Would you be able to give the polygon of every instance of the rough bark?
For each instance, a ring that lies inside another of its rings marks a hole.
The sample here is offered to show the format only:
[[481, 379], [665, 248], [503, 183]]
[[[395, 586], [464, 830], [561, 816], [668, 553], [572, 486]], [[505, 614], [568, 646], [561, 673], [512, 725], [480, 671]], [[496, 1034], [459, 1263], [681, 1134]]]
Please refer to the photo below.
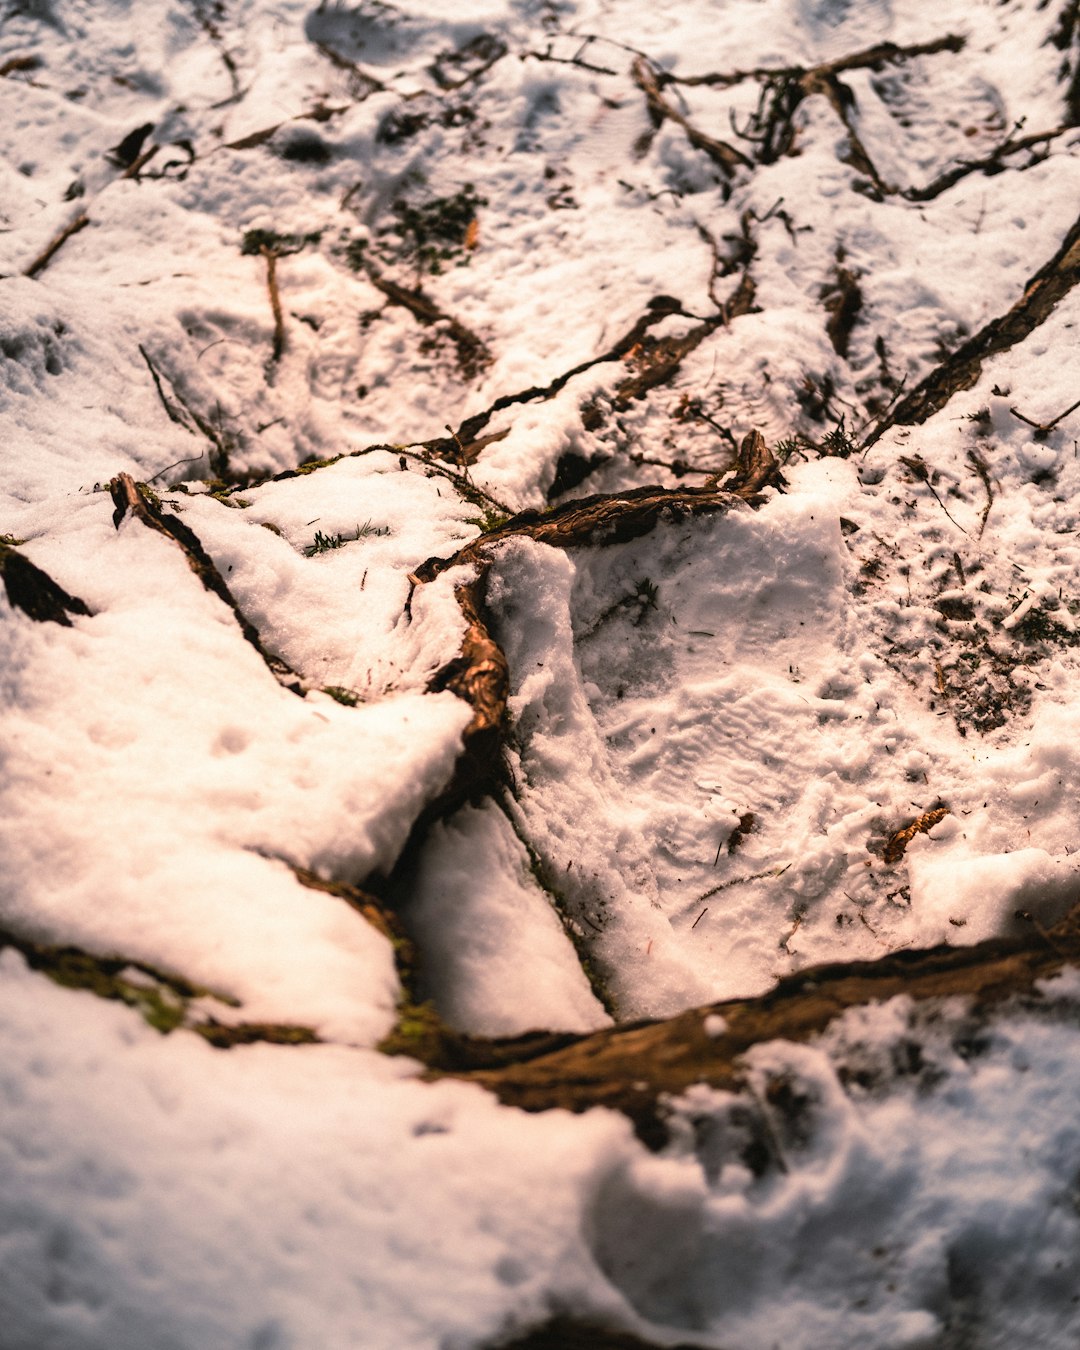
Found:
[[[692, 1010], [668, 1020], [625, 1025], [582, 1036], [532, 1035], [512, 1040], [484, 1042], [453, 1036], [414, 1045], [410, 1052], [428, 1061], [430, 1077], [460, 1077], [488, 1088], [504, 1103], [534, 1112], [558, 1108], [581, 1112], [598, 1105], [620, 1110], [631, 1119], [641, 1139], [653, 1148], [666, 1144], [664, 1099], [699, 1083], [736, 1090], [744, 1078], [741, 1058], [753, 1045], [777, 1039], [803, 1043], [822, 1031], [846, 1009], [903, 995], [916, 1000], [967, 999], [976, 1014], [1014, 997], [1038, 997], [1036, 982], [1080, 961], [1080, 909], [1075, 912], [1048, 933], [1032, 923], [1024, 937], [994, 939], [969, 947], [940, 946], [923, 950], [902, 950], [872, 961], [820, 965], [781, 980], [771, 991], [757, 998], [731, 1000]], [[707, 1034], [705, 1017], [722, 1016], [725, 1029], [719, 1036]]]
[[128, 512], [146, 527], [166, 537], [180, 548], [191, 569], [206, 589], [223, 601], [232, 612], [246, 641], [253, 646], [278, 682], [291, 691], [302, 696], [304, 692], [302, 679], [283, 660], [266, 649], [255, 627], [244, 615], [220, 573], [194, 531], [180, 517], [165, 514], [145, 485], [135, 483], [130, 474], [122, 473], [108, 484], [114, 504], [113, 522], [117, 530]]
[[987, 359], [1018, 344], [1049, 318], [1056, 306], [1080, 280], [1080, 220], [1079, 216], [1069, 229], [1056, 253], [1029, 280], [1021, 297], [1003, 314], [993, 319], [943, 361], [914, 389], [896, 404], [889, 415], [875, 427], [865, 443], [873, 445], [890, 427], [922, 424], [947, 404], [956, 393], [972, 387], [981, 376], [983, 364]]
[[37, 622], [52, 622], [68, 627], [72, 626], [70, 615], [88, 616], [92, 613], [83, 600], [70, 594], [46, 573], [29, 560], [13, 546], [0, 541], [0, 568], [8, 601], [12, 606]]

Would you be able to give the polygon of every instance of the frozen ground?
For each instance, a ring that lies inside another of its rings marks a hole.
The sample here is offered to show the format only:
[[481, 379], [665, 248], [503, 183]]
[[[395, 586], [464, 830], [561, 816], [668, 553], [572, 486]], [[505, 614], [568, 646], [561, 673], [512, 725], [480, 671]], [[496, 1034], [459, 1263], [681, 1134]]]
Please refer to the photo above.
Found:
[[[0, 0], [0, 1006], [0, 1350], [492, 1350], [496, 1347], [1072, 1347], [1080, 1338], [1080, 1082], [1076, 927], [1080, 700], [1080, 393], [1075, 378], [1080, 316], [1080, 10], [1074, 0], [655, 0], [298, 3], [293, 0]], [[837, 999], [834, 1018], [750, 1045], [727, 1077], [724, 1010], [701, 1013], [717, 1064], [661, 1103], [663, 1140], [611, 1109], [523, 1111], [452, 1075], [532, 1052], [485, 1041], [547, 1031], [587, 1054], [623, 1025], [767, 993], [807, 969], [961, 945], [1016, 959], [1008, 979]], [[756, 430], [773, 458], [756, 486], [738, 450]], [[627, 524], [649, 485], [667, 493], [645, 528]]]

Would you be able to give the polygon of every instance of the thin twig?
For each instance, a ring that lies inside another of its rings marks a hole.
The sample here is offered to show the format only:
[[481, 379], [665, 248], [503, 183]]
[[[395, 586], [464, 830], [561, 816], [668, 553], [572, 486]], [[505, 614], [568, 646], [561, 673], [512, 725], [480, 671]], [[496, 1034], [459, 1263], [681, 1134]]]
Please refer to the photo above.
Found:
[[951, 514], [930, 480], [929, 466], [920, 457], [909, 457], [900, 455], [899, 459], [909, 470], [918, 482], [922, 483], [927, 488], [951, 522], [967, 536], [968, 532]]
[[81, 214], [65, 226], [50, 242], [46, 247], [24, 270], [23, 275], [32, 278], [37, 276], [49, 263], [56, 253], [68, 239], [90, 224], [89, 215]]
[[988, 466], [979, 453], [973, 449], [969, 449], [967, 453], [968, 461], [976, 471], [982, 482], [987, 495], [987, 501], [981, 515], [980, 526], [976, 538], [981, 541], [994, 499], [992, 483]]
[[1040, 423], [1033, 420], [1021, 413], [1014, 407], [1010, 407], [1009, 412], [1019, 420], [1043, 435], [1047, 435], [1066, 417], [1080, 406], [1080, 400], [1077, 400], [1056, 417], [1046, 423]]
[[169, 401], [165, 394], [159, 373], [144, 346], [139, 344], [138, 349], [151, 374], [160, 400], [170, 420], [181, 426], [191, 434], [196, 434], [194, 429]]
[[776, 868], [767, 869], [754, 874], [732, 878], [715, 886], [697, 898], [697, 903], [710, 898], [719, 892], [731, 887], [760, 879], [777, 878], [790, 867], [789, 863], [778, 869]]
[[139, 350], [152, 375], [160, 398], [170, 420], [182, 426], [192, 434], [201, 434], [211, 442], [217, 455], [209, 457], [211, 470], [221, 478], [227, 473], [230, 448], [225, 439], [214, 426], [186, 401], [170, 378], [169, 383], [180, 406], [190, 423], [169, 402], [165, 395], [158, 370], [143, 345], [139, 344]]
[[267, 285], [274, 322], [274, 332], [272, 352], [272, 360], [277, 362], [283, 354], [285, 343], [284, 321], [276, 275], [278, 252], [263, 244], [259, 250], [266, 261], [267, 269]]

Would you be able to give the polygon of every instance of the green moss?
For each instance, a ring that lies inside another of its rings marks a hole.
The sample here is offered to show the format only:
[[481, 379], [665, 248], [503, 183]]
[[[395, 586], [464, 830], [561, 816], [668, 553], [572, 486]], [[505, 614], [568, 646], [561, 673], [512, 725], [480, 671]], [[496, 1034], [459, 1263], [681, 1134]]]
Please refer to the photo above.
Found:
[[243, 255], [258, 255], [265, 252], [281, 256], [298, 253], [305, 247], [317, 244], [321, 238], [321, 231], [305, 233], [283, 233], [271, 230], [253, 229], [244, 233], [240, 249]]
[[474, 525], [485, 534], [491, 533], [506, 524], [511, 517], [491, 506], [486, 506], [481, 516], [470, 518], [467, 523]]
[[345, 455], [339, 455], [321, 459], [315, 458], [304, 461], [293, 470], [289, 471], [288, 476], [303, 476], [334, 464], [340, 461]]
[[192, 1002], [213, 999], [223, 1007], [240, 1007], [238, 999], [203, 988], [179, 976], [163, 972], [145, 963], [116, 956], [100, 956], [72, 946], [53, 946], [32, 941], [0, 928], [0, 947], [11, 946], [21, 953], [31, 968], [64, 988], [91, 993], [97, 997], [124, 1003], [139, 1015], [153, 1029], [164, 1035], [183, 1029], [196, 1032], [213, 1045], [220, 1048], [257, 1042], [287, 1045], [316, 1043], [319, 1038], [311, 1028], [286, 1024], [260, 1023], [225, 1023], [217, 1020], [202, 1006], [193, 1010]]
[[33, 942], [0, 929], [0, 947], [12, 946], [21, 952], [29, 965], [62, 987], [90, 992], [98, 997], [122, 1002], [136, 1011], [154, 1029], [165, 1034], [187, 1024], [190, 1003], [195, 999], [213, 998], [223, 1005], [240, 1006], [231, 996], [216, 993], [196, 985], [179, 976], [163, 972], [143, 963], [116, 956], [99, 956], [72, 946], [55, 946]]
[[299, 1045], [318, 1044], [320, 1039], [313, 1029], [298, 1025], [267, 1023], [251, 1023], [225, 1024], [212, 1020], [195, 1024], [190, 1028], [201, 1036], [215, 1048], [226, 1049], [241, 1045], [260, 1043], [280, 1045]]
[[432, 1002], [413, 1002], [404, 998], [399, 1005], [397, 1021], [392, 1031], [377, 1047], [381, 1053], [392, 1055], [404, 1055], [415, 1058], [426, 1064], [432, 1065], [440, 1063], [443, 1057], [443, 1048], [448, 1036], [452, 1037], [435, 1008]]
[[346, 707], [355, 707], [360, 700], [356, 691], [342, 686], [324, 686], [321, 691]]

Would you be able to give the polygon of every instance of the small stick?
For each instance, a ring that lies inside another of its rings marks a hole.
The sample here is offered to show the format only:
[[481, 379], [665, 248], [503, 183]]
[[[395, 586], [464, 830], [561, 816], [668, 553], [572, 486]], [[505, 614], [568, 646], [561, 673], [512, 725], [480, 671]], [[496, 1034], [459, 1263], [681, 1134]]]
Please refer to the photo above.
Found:
[[274, 250], [264, 245], [259, 250], [265, 259], [267, 267], [267, 285], [274, 321], [274, 332], [272, 358], [275, 362], [279, 360], [284, 350], [285, 342], [284, 324], [280, 298], [276, 275], [276, 265], [279, 254]]
[[1080, 400], [1077, 400], [1054, 419], [1044, 424], [1034, 421], [1018, 411], [1015, 407], [1010, 407], [1009, 412], [1019, 420], [1043, 435], [1047, 435], [1068, 415], [1080, 407]]
[[151, 374], [160, 400], [170, 420], [194, 434], [191, 427], [170, 402], [165, 394], [159, 373], [144, 346], [140, 342], [138, 349]]
[[900, 455], [899, 459], [912, 473], [915, 478], [927, 488], [951, 522], [967, 536], [968, 531], [952, 516], [944, 502], [935, 489], [930, 479], [929, 466], [919, 457], [909, 457]]
[[994, 499], [992, 484], [988, 466], [979, 453], [973, 449], [969, 449], [967, 455], [968, 461], [979, 475], [987, 494], [987, 502], [982, 512], [979, 529], [976, 538], [981, 539], [983, 535], [987, 521]]
[[691, 927], [691, 931], [695, 928], [708, 911], [709, 906], [705, 906]]
[[91, 223], [87, 214], [81, 214], [62, 229], [24, 271], [23, 275], [33, 278], [43, 271], [56, 253], [68, 239]]

